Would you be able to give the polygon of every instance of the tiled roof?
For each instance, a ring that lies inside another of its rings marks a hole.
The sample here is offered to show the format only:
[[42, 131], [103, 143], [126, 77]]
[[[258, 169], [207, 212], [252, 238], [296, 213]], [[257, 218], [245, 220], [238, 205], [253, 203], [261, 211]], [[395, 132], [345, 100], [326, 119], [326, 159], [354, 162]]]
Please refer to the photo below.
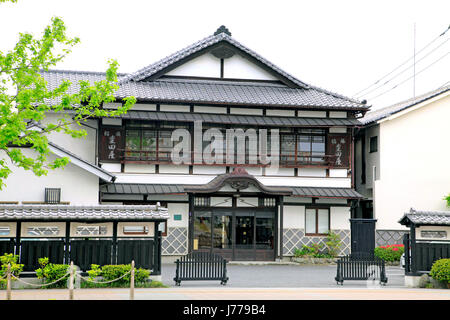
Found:
[[[101, 186], [100, 192], [107, 194], [187, 194], [186, 187], [188, 189], [194, 185], [160, 184], [127, 184], [116, 183], [112, 184], [108, 184]], [[288, 190], [292, 190], [292, 196], [303, 197], [334, 198], [352, 199], [363, 198], [363, 196], [351, 188], [338, 188], [316, 187], [299, 187], [283, 186], [283, 191]], [[193, 186], [197, 188], [197, 185]], [[274, 188], [273, 186], [268, 188]]]
[[353, 189], [349, 188], [338, 188], [316, 187], [291, 187], [293, 190], [293, 196], [306, 197], [332, 198], [353, 198], [351, 199], [365, 198]]
[[[306, 89], [300, 88], [291, 88], [281, 84], [256, 81], [234, 82], [229, 80], [161, 78], [153, 81], [143, 81], [139, 82], [131, 81], [123, 83], [115, 94], [118, 99], [130, 96], [136, 97], [140, 101], [155, 102], [181, 103], [215, 105], [226, 104], [248, 106], [295, 107], [346, 110], [367, 110], [368, 107], [358, 102], [324, 90], [315, 88]], [[78, 81], [87, 80], [91, 83], [105, 79], [104, 73], [76, 71], [52, 70], [42, 73], [50, 90], [57, 88], [64, 79], [72, 83], [67, 93], [76, 93], [79, 89]], [[60, 100], [46, 101], [50, 104], [59, 104]]]
[[385, 118], [423, 102], [450, 90], [450, 85], [447, 85], [413, 98], [408, 99], [390, 106], [375, 110], [367, 112], [365, 116], [359, 119], [363, 124], [369, 124]]
[[403, 225], [408, 225], [412, 224], [417, 225], [450, 225], [450, 211], [417, 211], [411, 208], [410, 212], [404, 214], [404, 216], [398, 222]]
[[216, 33], [196, 42], [185, 48], [176, 52], [175, 53], [160, 60], [124, 77], [119, 80], [121, 84], [131, 81], [139, 81], [149, 77], [166, 68], [179, 61], [196, 53], [201, 50], [208, 48], [220, 42], [225, 42], [243, 51], [280, 75], [285, 78], [296, 84], [300, 87], [306, 88], [310, 87], [306, 83], [302, 82], [265, 59], [255, 52], [246, 47], [234, 39], [228, 34], [224, 32]]
[[158, 219], [167, 220], [169, 216], [167, 208], [163, 208], [155, 205], [107, 205], [85, 206], [59, 205], [0, 205], [0, 221], [9, 220], [34, 220], [38, 219], [49, 220], [112, 220], [135, 221]]
[[254, 125], [267, 126], [274, 126], [278, 127], [282, 126], [297, 127], [306, 127], [310, 126], [314, 127], [327, 126], [359, 126], [362, 124], [355, 118], [320, 118], [284, 117], [264, 116], [244, 115], [222, 114], [189, 113], [175, 112], [134, 111], [133, 111], [131, 110], [119, 117], [126, 119], [140, 120], [163, 121], [188, 122], [199, 121], [206, 123], [229, 124]]
[[108, 194], [185, 194], [184, 188], [182, 185], [168, 184], [140, 184], [115, 183], [111, 184], [107, 184], [100, 186], [100, 192]]

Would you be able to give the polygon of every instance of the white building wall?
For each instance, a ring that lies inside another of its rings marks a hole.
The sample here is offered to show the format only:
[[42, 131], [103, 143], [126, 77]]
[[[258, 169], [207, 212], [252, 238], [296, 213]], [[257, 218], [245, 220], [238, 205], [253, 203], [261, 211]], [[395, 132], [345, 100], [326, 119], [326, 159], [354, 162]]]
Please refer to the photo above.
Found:
[[[68, 201], [72, 205], [93, 205], [98, 204], [99, 181], [98, 177], [70, 163], [64, 169], [49, 170], [46, 176], [37, 177], [30, 171], [10, 165], [11, 170], [13, 171], [5, 181], [6, 187], [0, 191], [0, 201], [34, 201], [43, 202], [45, 199], [45, 187], [56, 188], [61, 188], [61, 201], [65, 202]], [[32, 155], [32, 150], [23, 148], [23, 152], [28, 155]], [[49, 161], [55, 160], [55, 156], [49, 155]]]
[[450, 191], [450, 171], [448, 167], [450, 156], [450, 150], [448, 146], [450, 139], [450, 130], [447, 123], [450, 118], [450, 94], [446, 97], [392, 119], [380, 123], [380, 129], [379, 146], [381, 171], [379, 180], [375, 181], [374, 212], [377, 223], [377, 229], [404, 229], [397, 221], [412, 207], [418, 210], [434, 210], [443, 211], [448, 210], [444, 198]]

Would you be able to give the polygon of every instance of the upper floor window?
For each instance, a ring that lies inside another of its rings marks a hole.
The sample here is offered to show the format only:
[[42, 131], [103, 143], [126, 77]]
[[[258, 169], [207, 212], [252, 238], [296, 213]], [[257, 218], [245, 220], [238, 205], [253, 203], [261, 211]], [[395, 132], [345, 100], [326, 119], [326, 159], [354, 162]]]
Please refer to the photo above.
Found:
[[370, 141], [369, 150], [370, 153], [377, 152], [378, 150], [378, 137], [376, 136], [372, 136], [374, 137], [370, 137]]

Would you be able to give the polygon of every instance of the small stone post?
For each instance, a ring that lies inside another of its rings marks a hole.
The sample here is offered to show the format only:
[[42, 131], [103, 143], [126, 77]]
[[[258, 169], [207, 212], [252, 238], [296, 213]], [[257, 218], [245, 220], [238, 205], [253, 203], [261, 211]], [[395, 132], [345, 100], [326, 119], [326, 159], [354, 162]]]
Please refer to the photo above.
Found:
[[130, 300], [134, 300], [134, 294], [135, 276], [135, 264], [134, 260], [132, 260], [131, 265], [131, 271], [130, 288]]
[[74, 274], [73, 261], [71, 261], [69, 269], [70, 276], [69, 279], [69, 300], [73, 300], [74, 296]]
[[11, 264], [8, 264], [7, 271], [7, 293], [6, 298], [7, 300], [11, 300]]

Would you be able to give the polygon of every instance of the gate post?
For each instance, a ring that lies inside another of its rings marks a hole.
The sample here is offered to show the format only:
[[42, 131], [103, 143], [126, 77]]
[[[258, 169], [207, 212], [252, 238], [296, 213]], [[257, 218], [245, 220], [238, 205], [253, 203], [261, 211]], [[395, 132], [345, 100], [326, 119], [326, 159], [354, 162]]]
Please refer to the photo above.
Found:
[[132, 260], [131, 265], [131, 269], [130, 286], [130, 300], [134, 300], [134, 295], [135, 277], [135, 264], [134, 260]]
[[74, 296], [73, 292], [74, 286], [74, 278], [73, 265], [73, 261], [71, 261], [69, 269], [70, 274], [69, 281], [69, 300], [73, 300]]
[[6, 300], [11, 300], [11, 264], [8, 264], [7, 271], [7, 291]]

